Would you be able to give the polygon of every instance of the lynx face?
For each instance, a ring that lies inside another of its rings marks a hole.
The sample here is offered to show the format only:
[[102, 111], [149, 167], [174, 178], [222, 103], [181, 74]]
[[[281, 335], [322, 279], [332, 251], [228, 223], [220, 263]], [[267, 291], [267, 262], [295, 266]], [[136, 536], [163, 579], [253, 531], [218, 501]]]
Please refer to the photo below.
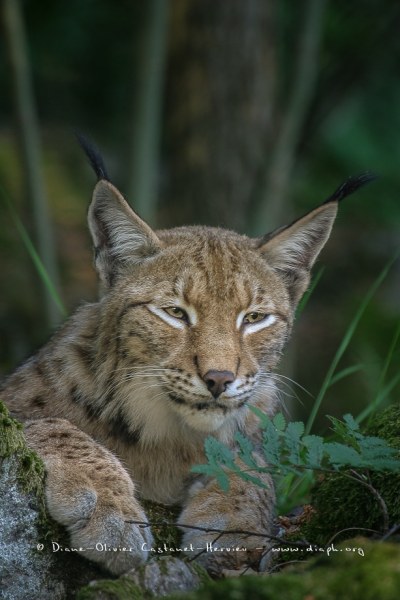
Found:
[[125, 299], [118, 315], [120, 351], [123, 355], [123, 376], [125, 380], [152, 386], [153, 396], [161, 395], [164, 403], [190, 426], [201, 431], [212, 431], [220, 427], [225, 420], [239, 417], [246, 409], [247, 403], [270, 391], [273, 384], [269, 374], [276, 364], [291, 325], [292, 311], [288, 290], [283, 282], [247, 238], [219, 229], [183, 228], [157, 234], [162, 245], [159, 252], [128, 268], [114, 283], [115, 289], [108, 294]]
[[167, 434], [179, 425], [193, 432], [212, 432], [231, 422], [235, 429], [243, 425], [248, 404], [273, 398], [274, 381], [271, 372], [276, 365], [290, 330], [298, 301], [308, 285], [310, 269], [329, 235], [337, 212], [338, 196], [332, 198], [294, 223], [262, 238], [252, 239], [220, 228], [187, 227], [155, 232], [132, 210], [115, 187], [102, 178], [95, 189], [89, 212], [89, 223], [95, 247], [96, 267], [104, 287], [102, 337], [98, 348], [98, 366], [109, 351], [110, 340], [115, 340], [117, 361], [104, 370], [113, 372], [111, 380], [100, 382], [104, 389], [101, 411], [104, 418], [122, 418], [130, 430], [140, 427], [141, 441], [154, 440], [155, 435]]

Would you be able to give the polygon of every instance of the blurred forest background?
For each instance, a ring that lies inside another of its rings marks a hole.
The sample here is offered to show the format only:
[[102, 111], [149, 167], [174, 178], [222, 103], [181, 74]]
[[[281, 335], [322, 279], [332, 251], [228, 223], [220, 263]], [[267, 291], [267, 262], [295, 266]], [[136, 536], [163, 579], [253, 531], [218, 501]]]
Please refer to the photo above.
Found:
[[[7, 372], [46, 340], [63, 315], [42, 283], [13, 218], [13, 209], [28, 230], [68, 313], [82, 301], [96, 299], [96, 277], [91, 265], [91, 247], [86, 225], [86, 211], [95, 179], [74, 137], [75, 128], [89, 135], [102, 150], [112, 179], [143, 217], [156, 227], [201, 223], [232, 228], [246, 234], [261, 234], [296, 217], [326, 199], [347, 176], [371, 168], [380, 178], [343, 203], [333, 234], [314, 272], [324, 265], [323, 275], [298, 321], [282, 372], [299, 382], [312, 396], [295, 387], [297, 397], [287, 399], [292, 416], [305, 419], [341, 340], [371, 285], [400, 246], [400, 4], [395, 0], [193, 0], [68, 0], [1, 0], [0, 75], [0, 265], [0, 375]], [[399, 397], [399, 378], [400, 264], [398, 259], [368, 306], [340, 363], [340, 368], [356, 367], [327, 391], [318, 425], [326, 427], [325, 414], [358, 413], [380, 393], [384, 404]]]

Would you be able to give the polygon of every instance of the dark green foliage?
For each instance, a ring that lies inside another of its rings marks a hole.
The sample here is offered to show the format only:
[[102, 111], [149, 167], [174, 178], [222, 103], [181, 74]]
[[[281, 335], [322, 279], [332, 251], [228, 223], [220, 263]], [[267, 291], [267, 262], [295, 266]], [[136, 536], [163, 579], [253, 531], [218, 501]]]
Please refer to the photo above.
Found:
[[[369, 471], [390, 471], [395, 473], [400, 471], [400, 459], [398, 450], [392, 447], [382, 438], [361, 433], [359, 426], [351, 415], [345, 415], [343, 421], [330, 417], [334, 434], [339, 441], [331, 441], [315, 435], [305, 435], [305, 425], [301, 422], [292, 422], [286, 423], [282, 413], [278, 413], [272, 420], [256, 408], [251, 408], [260, 418], [263, 434], [263, 463], [257, 458], [251, 441], [240, 434], [236, 435], [239, 451], [234, 452], [214, 438], [207, 438], [205, 445], [208, 464], [193, 467], [193, 471], [215, 477], [225, 492], [229, 487], [229, 472], [233, 472], [246, 481], [265, 487], [264, 483], [257, 477], [257, 473], [270, 473], [278, 479], [278, 491], [282, 490], [282, 480], [289, 484], [287, 493], [290, 494], [290, 485], [293, 477], [302, 477], [305, 472], [319, 471], [326, 473], [349, 469], [355, 470], [351, 477], [364, 478], [368, 483]], [[362, 483], [355, 482], [360, 487]]]
[[[325, 544], [330, 538], [346, 528], [369, 528], [381, 532], [383, 521], [382, 509], [371, 491], [361, 484], [339, 473], [324, 475], [315, 486], [312, 495], [311, 502], [316, 511], [315, 515], [307, 525], [302, 528], [303, 535], [309, 540], [316, 543]], [[400, 471], [382, 472], [371, 471], [369, 481], [382, 497], [388, 509], [390, 526], [400, 522]], [[377, 414], [366, 428], [365, 433], [372, 436], [378, 436], [383, 439], [394, 448], [400, 449], [400, 405], [396, 404]], [[349, 532], [343, 532], [342, 538], [354, 534], [354, 530]]]

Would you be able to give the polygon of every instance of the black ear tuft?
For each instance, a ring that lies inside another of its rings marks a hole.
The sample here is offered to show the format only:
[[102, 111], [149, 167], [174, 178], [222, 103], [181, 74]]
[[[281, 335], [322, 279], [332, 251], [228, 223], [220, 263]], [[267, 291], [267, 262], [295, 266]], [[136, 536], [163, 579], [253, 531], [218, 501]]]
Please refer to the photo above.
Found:
[[356, 176], [352, 176], [347, 179], [324, 203], [325, 204], [335, 201], [339, 202], [347, 196], [353, 193], [366, 184], [377, 179], [377, 175], [371, 172], [367, 171]]
[[105, 180], [110, 181], [103, 159], [99, 151], [94, 144], [83, 135], [79, 132], [75, 132], [76, 136], [81, 147], [85, 153], [88, 159], [90, 164], [95, 172], [97, 176], [98, 180]]

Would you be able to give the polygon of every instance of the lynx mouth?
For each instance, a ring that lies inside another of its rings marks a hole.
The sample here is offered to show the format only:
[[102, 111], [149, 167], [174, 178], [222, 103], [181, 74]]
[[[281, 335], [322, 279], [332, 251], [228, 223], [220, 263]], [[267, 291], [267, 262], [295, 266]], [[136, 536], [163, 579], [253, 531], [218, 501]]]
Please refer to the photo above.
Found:
[[208, 402], [190, 402], [184, 398], [172, 392], [168, 392], [168, 396], [174, 403], [196, 409], [198, 411], [205, 411], [209, 410], [213, 411], [218, 409], [222, 410], [223, 414], [227, 414], [227, 412], [232, 410], [236, 410], [240, 408], [246, 404], [247, 398], [241, 400], [233, 406], [228, 406], [219, 402], [215, 400], [211, 400]]

